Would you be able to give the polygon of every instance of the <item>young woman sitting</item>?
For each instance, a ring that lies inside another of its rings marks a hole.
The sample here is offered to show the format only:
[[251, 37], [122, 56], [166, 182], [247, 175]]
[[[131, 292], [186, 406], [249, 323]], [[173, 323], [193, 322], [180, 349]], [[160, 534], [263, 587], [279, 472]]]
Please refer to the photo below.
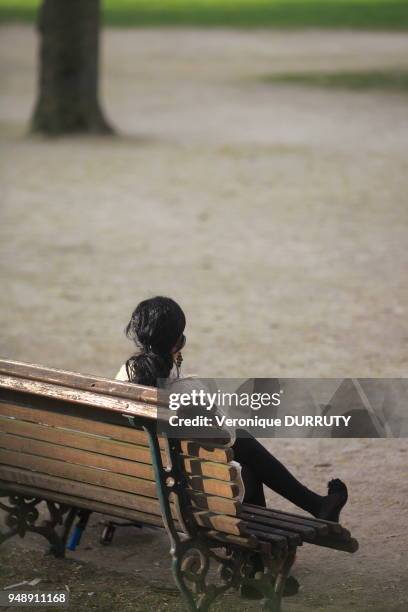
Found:
[[[136, 344], [137, 352], [130, 357], [118, 372], [116, 379], [154, 387], [163, 386], [171, 392], [173, 387], [177, 387], [177, 391], [191, 392], [192, 388], [197, 388], [197, 381], [189, 377], [180, 377], [180, 369], [183, 359], [181, 353], [186, 341], [184, 333], [186, 324], [184, 312], [178, 304], [170, 298], [159, 296], [140, 302], [134, 311], [126, 328], [126, 335]], [[249, 432], [237, 430], [233, 445], [234, 457], [241, 467], [241, 474], [244, 487], [242, 502], [266, 507], [263, 484], [300, 508], [318, 518], [338, 522], [340, 513], [348, 498], [347, 487], [341, 480], [336, 479], [329, 481], [327, 495], [321, 495], [308, 488], [296, 479], [291, 472], [256, 439]], [[284, 597], [298, 593], [299, 584], [294, 576], [289, 576], [285, 584]], [[257, 599], [261, 596], [252, 586], [241, 589], [241, 596], [251, 599]], [[255, 560], [255, 571], [262, 570], [262, 562], [260, 558]]]
[[[178, 304], [170, 298], [159, 296], [140, 302], [134, 311], [126, 328], [126, 335], [135, 342], [138, 349], [121, 368], [117, 375], [117, 379], [157, 388], [160, 380], [169, 389], [176, 383], [179, 390], [181, 382], [186, 391], [197, 385], [192, 379], [180, 377], [180, 368], [182, 361], [181, 351], [187, 341], [184, 333], [186, 322], [184, 312]], [[327, 495], [321, 495], [308, 488], [296, 479], [290, 471], [255, 438], [247, 432], [238, 431], [233, 446], [235, 460], [240, 464], [244, 489], [244, 502], [266, 507], [263, 484], [300, 508], [318, 518], [338, 522], [340, 513], [348, 498], [347, 487], [341, 480], [336, 479], [329, 481]]]

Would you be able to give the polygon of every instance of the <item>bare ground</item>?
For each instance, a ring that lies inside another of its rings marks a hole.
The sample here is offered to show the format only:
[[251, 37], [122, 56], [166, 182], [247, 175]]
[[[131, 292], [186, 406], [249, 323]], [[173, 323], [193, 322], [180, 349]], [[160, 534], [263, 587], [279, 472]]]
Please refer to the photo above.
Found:
[[[112, 376], [130, 349], [120, 333], [135, 302], [149, 294], [171, 294], [183, 304], [188, 316], [186, 359], [188, 369], [206, 376], [405, 376], [407, 367], [407, 146], [408, 105], [406, 95], [372, 92], [324, 91], [297, 86], [264, 84], [262, 77], [275, 71], [407, 67], [408, 38], [405, 34], [330, 32], [260, 32], [147, 30], [105, 32], [103, 96], [108, 113], [122, 136], [115, 139], [74, 138], [50, 141], [25, 137], [34, 97], [35, 37], [30, 29], [16, 26], [1, 29], [1, 95], [0, 118], [2, 158], [0, 341], [3, 356]], [[340, 476], [350, 485], [350, 499], [343, 520], [361, 542], [360, 552], [353, 556], [306, 546], [300, 551], [295, 571], [302, 584], [301, 594], [284, 605], [287, 612], [348, 610], [382, 612], [405, 610], [408, 605], [407, 549], [407, 444], [405, 440], [272, 440], [267, 444], [302, 480], [322, 493], [329, 476]], [[75, 592], [102, 592], [99, 604], [88, 594], [75, 609], [176, 610], [181, 606], [177, 595], [154, 591], [171, 585], [166, 538], [155, 530], [119, 532], [111, 548], [99, 547], [97, 516], [71, 562], [50, 563], [38, 554], [42, 544], [32, 539], [2, 547], [1, 585], [32, 577], [36, 571], [56, 586], [68, 583]], [[246, 609], [244, 604], [228, 597], [219, 609]], [[269, 502], [281, 507], [290, 507], [270, 494]]]

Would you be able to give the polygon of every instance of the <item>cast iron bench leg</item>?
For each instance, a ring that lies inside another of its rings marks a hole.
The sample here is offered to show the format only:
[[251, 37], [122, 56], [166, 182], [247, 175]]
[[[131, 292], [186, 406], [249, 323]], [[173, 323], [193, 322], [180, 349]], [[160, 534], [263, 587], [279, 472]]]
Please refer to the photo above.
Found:
[[5, 523], [9, 530], [0, 534], [0, 544], [12, 537], [16, 535], [24, 537], [27, 532], [36, 533], [45, 537], [51, 546], [50, 551], [55, 557], [65, 557], [65, 549], [64, 532], [61, 537], [56, 528], [63, 524], [64, 514], [71, 512], [71, 507], [62, 504], [46, 501], [50, 519], [37, 523], [40, 515], [37, 507], [43, 500], [40, 498], [27, 497], [13, 494], [8, 496], [8, 503], [0, 502], [0, 508], [6, 512]]

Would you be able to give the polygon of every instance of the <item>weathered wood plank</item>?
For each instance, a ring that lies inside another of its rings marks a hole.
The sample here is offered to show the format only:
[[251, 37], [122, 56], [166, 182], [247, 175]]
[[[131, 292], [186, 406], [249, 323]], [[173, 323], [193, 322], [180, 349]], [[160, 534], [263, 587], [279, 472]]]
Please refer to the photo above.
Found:
[[[148, 447], [148, 443], [147, 434], [143, 431], [102, 422], [69, 415], [59, 411], [43, 410], [26, 406], [20, 406], [13, 404], [9, 404], [0, 402], [0, 416], [11, 417], [20, 420], [28, 421], [34, 423], [39, 423], [50, 426], [73, 429], [80, 432], [112, 438], [120, 441]], [[162, 439], [162, 448], [165, 442]]]
[[241, 511], [247, 514], [266, 517], [266, 519], [270, 518], [293, 523], [296, 525], [302, 525], [306, 527], [313, 528], [317, 534], [323, 535], [327, 535], [329, 531], [328, 525], [310, 520], [306, 517], [301, 519], [297, 516], [292, 516], [287, 513], [282, 513], [274, 509], [258, 507], [259, 506], [249, 506], [244, 504]]
[[99, 501], [111, 505], [139, 511], [161, 516], [160, 504], [158, 500], [117, 490], [113, 490], [72, 480], [56, 477], [50, 475], [5, 465], [0, 465], [0, 480], [22, 485], [66, 494], [70, 499], [70, 505], [76, 506], [78, 498], [84, 500]]
[[[69, 479], [121, 491], [125, 491], [148, 497], [157, 497], [156, 482], [140, 478], [116, 473], [102, 469], [69, 463], [65, 460], [63, 455], [58, 459], [53, 459], [24, 452], [0, 448], [0, 463], [10, 466], [14, 466], [41, 473]], [[188, 480], [192, 489], [221, 497], [234, 498], [239, 488], [235, 485], [210, 479], [202, 479], [198, 477], [193, 477]]]
[[194, 490], [203, 492], [220, 497], [231, 498], [236, 498], [239, 492], [239, 487], [235, 484], [217, 480], [204, 478], [197, 476], [191, 476], [188, 480], [190, 485]]
[[187, 458], [184, 460], [185, 470], [193, 475], [209, 477], [219, 480], [230, 481], [234, 482], [238, 476], [237, 468], [231, 465], [217, 463], [210, 461], [203, 461], [198, 458]]
[[256, 536], [252, 535], [245, 537], [236, 536], [231, 534], [224, 534], [213, 530], [209, 530], [206, 534], [208, 538], [213, 539], [228, 545], [234, 545], [240, 547], [248, 548], [252, 549], [258, 547], [258, 540]]
[[[55, 460], [24, 453], [0, 449], [0, 463], [5, 465], [14, 466], [42, 473], [73, 480], [83, 483], [91, 484], [110, 489], [137, 494], [148, 497], [156, 497], [156, 484], [153, 482], [120, 474], [116, 474], [103, 470], [82, 466], [69, 464], [62, 460]], [[0, 466], [0, 478], [3, 470]]]
[[[282, 518], [287, 517], [303, 519], [307, 518], [308, 521], [314, 524], [323, 525], [327, 526], [330, 532], [335, 533], [341, 533], [344, 528], [338, 523], [317, 518], [309, 516], [306, 517], [303, 515], [295, 513], [290, 513], [280, 510], [274, 510], [280, 515], [282, 515]], [[258, 509], [260, 507], [249, 504], [245, 504], [245, 508], [249, 511], [251, 511], [254, 509]]]
[[[9, 419], [0, 418], [0, 431], [20, 436], [23, 438], [47, 441], [67, 447], [91, 451], [98, 453], [151, 465], [151, 456], [150, 449], [146, 446], [140, 446], [135, 444], [131, 444], [93, 435], [75, 431]], [[162, 456], [164, 462], [167, 462], [164, 452]]]
[[[33, 492], [37, 491], [39, 496], [45, 495], [44, 491], [52, 492], [65, 495], [65, 502], [69, 505], [91, 508], [93, 501], [101, 502], [108, 506], [112, 506], [112, 512], [115, 512], [115, 507], [120, 506], [125, 509], [161, 516], [159, 501], [144, 497], [133, 495], [119, 491], [114, 491], [91, 485], [87, 485], [77, 482], [6, 466], [0, 465], [0, 482], [21, 485]], [[199, 526], [235, 535], [247, 535], [244, 522], [236, 518], [212, 513], [207, 511], [194, 511], [195, 518]]]
[[61, 460], [73, 464], [103, 469], [114, 473], [127, 475], [135, 477], [154, 481], [154, 474], [152, 466], [137, 462], [119, 458], [106, 454], [100, 454], [96, 452], [90, 452], [51, 443], [41, 440], [36, 440], [28, 438], [24, 438], [10, 434], [5, 434], [0, 432], [0, 457], [1, 455], [1, 449], [13, 450], [48, 458]]
[[[12, 450], [19, 450], [38, 455], [51, 458], [63, 459], [72, 463], [102, 468], [114, 472], [154, 480], [150, 451], [149, 447], [142, 447], [112, 440], [37, 424], [0, 417], [0, 446]], [[228, 476], [228, 474], [234, 475], [234, 470], [230, 471], [226, 465], [222, 464], [220, 472], [214, 471], [220, 475]], [[188, 474], [191, 464], [186, 458]], [[163, 451], [162, 460], [166, 465], [166, 457]], [[213, 492], [214, 488], [211, 484], [209, 492]], [[203, 484], [202, 489], [207, 490], [207, 486]], [[213, 474], [213, 469], [208, 471]], [[203, 472], [207, 471], [204, 467]]]
[[316, 539], [317, 535], [316, 531], [313, 527], [309, 527], [269, 517], [260, 516], [253, 513], [242, 511], [240, 517], [244, 520], [250, 521], [261, 526], [259, 527], [268, 526], [272, 528], [281, 529], [299, 534], [301, 535], [303, 540], [311, 541]]
[[244, 521], [241, 520], [235, 517], [225, 516], [205, 511], [193, 511], [195, 519], [198, 525], [212, 530], [214, 529], [218, 531], [235, 535], [242, 535], [246, 536], [249, 535], [246, 530]]
[[168, 410], [152, 405], [146, 404], [132, 400], [92, 392], [73, 389], [69, 387], [32, 380], [3, 375], [0, 375], [0, 388], [29, 394], [62, 401], [83, 406], [93, 407], [107, 413], [111, 412], [133, 416], [146, 420], [159, 420], [167, 421], [169, 414]]
[[96, 392], [132, 400], [166, 406], [168, 405], [168, 400], [166, 392], [153, 388], [126, 382], [115, 380], [93, 375], [84, 375], [79, 373], [53, 368], [48, 368], [35, 364], [31, 364], [23, 362], [0, 359], [0, 374], [25, 378], [31, 380], [67, 386], [75, 389]]
[[[147, 434], [143, 431], [127, 427], [122, 427], [108, 423], [90, 420], [56, 411], [46, 410], [24, 406], [0, 402], [0, 416], [12, 417], [18, 419], [32, 422], [45, 424], [50, 426], [70, 428], [81, 432], [94, 434], [112, 438], [122, 441], [137, 444], [143, 446], [148, 446]], [[202, 447], [194, 441], [186, 441], [182, 440], [181, 445], [183, 454], [190, 457], [197, 458], [215, 463], [229, 463], [233, 458], [233, 452], [231, 448], [210, 449], [206, 449]], [[159, 437], [160, 446], [163, 450], [165, 446], [164, 439]]]
[[211, 449], [200, 446], [197, 442], [182, 440], [181, 443], [181, 448], [184, 455], [195, 457], [205, 460], [218, 463], [228, 463], [233, 460], [233, 452], [232, 448], [217, 448]]
[[136, 511], [132, 509], [91, 500], [78, 497], [73, 498], [72, 495], [67, 495], [60, 492], [9, 482], [0, 479], [0, 488], [9, 491], [11, 493], [26, 495], [70, 505], [75, 501], [75, 507], [82, 508], [110, 516], [160, 527], [164, 527], [161, 516]]
[[253, 536], [255, 536], [258, 540], [265, 541], [272, 544], [280, 550], [288, 550], [288, 542], [287, 538], [275, 534], [275, 535], [262, 530], [261, 528], [251, 528], [247, 526], [248, 533], [249, 533]]
[[251, 533], [255, 532], [260, 532], [268, 534], [274, 536], [283, 537], [287, 539], [289, 545], [296, 546], [302, 544], [302, 539], [300, 535], [296, 533], [275, 527], [270, 526], [266, 524], [259, 524], [250, 520], [246, 520], [246, 524], [248, 529]]
[[310, 543], [320, 546], [340, 550], [346, 552], [353, 553], [357, 551], [359, 547], [358, 541], [353, 538], [347, 539], [349, 540], [344, 540], [338, 537], [332, 536], [320, 536]]
[[206, 509], [215, 512], [232, 516], [237, 516], [241, 509], [242, 505], [240, 501], [233, 499], [224, 498], [197, 492], [187, 488], [187, 493], [194, 502], [195, 505], [200, 509]]

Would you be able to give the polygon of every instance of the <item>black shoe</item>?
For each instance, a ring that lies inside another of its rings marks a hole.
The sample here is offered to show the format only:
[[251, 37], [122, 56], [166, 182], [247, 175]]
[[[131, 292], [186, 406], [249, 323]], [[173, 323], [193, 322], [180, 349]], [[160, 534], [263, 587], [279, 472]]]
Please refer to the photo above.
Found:
[[317, 517], [318, 518], [329, 521], [338, 522], [341, 511], [348, 499], [348, 491], [346, 485], [339, 479], [333, 479], [328, 484], [328, 494], [324, 499], [322, 507]]

